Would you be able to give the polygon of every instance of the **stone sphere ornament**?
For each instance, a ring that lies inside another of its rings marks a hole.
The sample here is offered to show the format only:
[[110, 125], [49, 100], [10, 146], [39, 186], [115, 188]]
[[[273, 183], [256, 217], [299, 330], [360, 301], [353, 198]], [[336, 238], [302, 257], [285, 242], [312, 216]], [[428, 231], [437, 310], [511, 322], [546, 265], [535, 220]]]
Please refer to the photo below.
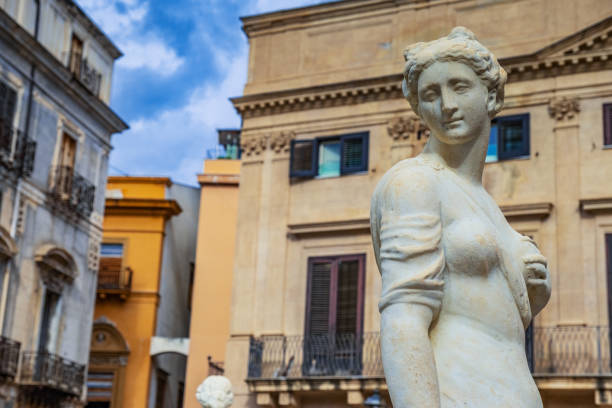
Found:
[[382, 277], [382, 290], [380, 302], [382, 363], [393, 406], [399, 408], [444, 408], [469, 407], [542, 408], [542, 401], [530, 371], [525, 352], [525, 330], [550, 299], [551, 285], [547, 262], [532, 239], [517, 232], [510, 226], [496, 203], [483, 187], [482, 178], [490, 134], [491, 120], [503, 107], [506, 73], [492, 53], [477, 41], [473, 33], [462, 27], [455, 27], [448, 36], [431, 42], [414, 44], [406, 49], [403, 91], [413, 110], [431, 131], [424, 150], [416, 157], [399, 162], [382, 177], [373, 195], [371, 206], [371, 231], [376, 261]]
[[209, 376], [199, 385], [196, 391], [196, 398], [203, 408], [228, 408], [232, 405], [234, 396], [232, 390], [231, 382], [225, 376]]

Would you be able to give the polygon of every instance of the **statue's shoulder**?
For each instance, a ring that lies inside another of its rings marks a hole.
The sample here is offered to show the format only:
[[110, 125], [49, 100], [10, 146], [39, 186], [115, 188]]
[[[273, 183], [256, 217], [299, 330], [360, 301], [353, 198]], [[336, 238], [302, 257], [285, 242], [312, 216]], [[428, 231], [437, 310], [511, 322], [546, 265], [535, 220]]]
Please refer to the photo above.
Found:
[[412, 197], [420, 201], [426, 199], [432, 199], [436, 201], [439, 172], [443, 167], [418, 155], [417, 157], [403, 160], [397, 163], [383, 175], [376, 188], [373, 197], [373, 202], [379, 200], [385, 200], [396, 198], [410, 199]]

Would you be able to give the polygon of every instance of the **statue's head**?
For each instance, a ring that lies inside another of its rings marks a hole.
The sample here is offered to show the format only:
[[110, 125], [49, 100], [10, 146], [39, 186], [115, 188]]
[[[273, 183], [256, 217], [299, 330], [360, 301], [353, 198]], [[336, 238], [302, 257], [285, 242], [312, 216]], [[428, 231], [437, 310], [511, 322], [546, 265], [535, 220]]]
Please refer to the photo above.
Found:
[[464, 64], [471, 69], [494, 98], [493, 102], [488, 110], [489, 117], [493, 118], [503, 107], [504, 93], [504, 85], [508, 76], [493, 54], [478, 41], [473, 33], [464, 27], [455, 27], [448, 36], [427, 43], [421, 42], [409, 46], [404, 52], [404, 57], [406, 62], [403, 74], [404, 78], [402, 85], [404, 95], [415, 112], [422, 117], [419, 108], [419, 98], [418, 85], [421, 74], [428, 68], [437, 62], [448, 62]]
[[233, 395], [230, 382], [226, 377], [220, 376], [209, 376], [197, 389], [196, 394], [196, 398], [203, 408], [229, 408], [233, 402]]

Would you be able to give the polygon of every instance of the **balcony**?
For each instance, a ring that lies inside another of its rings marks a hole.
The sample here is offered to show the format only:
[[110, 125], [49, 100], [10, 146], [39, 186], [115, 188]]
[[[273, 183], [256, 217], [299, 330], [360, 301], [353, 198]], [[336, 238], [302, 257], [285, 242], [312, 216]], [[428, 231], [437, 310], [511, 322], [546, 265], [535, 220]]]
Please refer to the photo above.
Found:
[[34, 166], [34, 162], [36, 147], [36, 142], [27, 137], [18, 130], [4, 125], [0, 122], [0, 166], [19, 177], [29, 177], [32, 173]]
[[93, 210], [93, 206], [95, 195], [95, 186], [83, 177], [74, 171], [73, 167], [69, 166], [57, 166], [52, 169], [52, 184], [51, 195], [55, 204], [61, 205], [66, 209], [79, 215], [88, 218]]
[[12, 379], [16, 377], [18, 368], [19, 360], [20, 343], [2, 336], [0, 336], [0, 377], [10, 378]]
[[[104, 299], [110, 296], [117, 296], [124, 300], [127, 298], [131, 291], [133, 271], [130, 267], [122, 268], [120, 263], [115, 265], [113, 258], [102, 258], [100, 261], [100, 265], [98, 277], [97, 293], [100, 299]], [[106, 262], [110, 260], [112, 262]]]
[[81, 397], [85, 376], [85, 366], [65, 359], [50, 353], [44, 352], [24, 352], [22, 356], [20, 379], [20, 386], [31, 386], [39, 388], [43, 392], [48, 392], [54, 394], [60, 393], [69, 396]]
[[[359, 337], [351, 334], [309, 336], [264, 336], [260, 338], [251, 338], [250, 345], [247, 382], [251, 391], [255, 393], [263, 406], [268, 401], [283, 397], [287, 389], [309, 391], [362, 392], [366, 394], [377, 389], [386, 390], [380, 352], [379, 332], [370, 332]], [[531, 341], [527, 345], [529, 363], [538, 386], [542, 389], [548, 387], [554, 389], [569, 378], [582, 381], [580, 386], [591, 389], [612, 376], [610, 341], [610, 328], [595, 326], [567, 326], [563, 327], [535, 327]]]

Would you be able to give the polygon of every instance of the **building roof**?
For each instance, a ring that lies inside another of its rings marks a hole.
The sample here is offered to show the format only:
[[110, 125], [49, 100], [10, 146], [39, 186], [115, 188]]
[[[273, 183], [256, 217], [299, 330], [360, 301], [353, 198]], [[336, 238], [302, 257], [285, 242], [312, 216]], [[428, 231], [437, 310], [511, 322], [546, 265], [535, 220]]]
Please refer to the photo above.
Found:
[[114, 60], [124, 55], [122, 52], [85, 12], [72, 0], [58, 0], [63, 3], [70, 14], [80, 23], [84, 26], [93, 37], [110, 55]]

